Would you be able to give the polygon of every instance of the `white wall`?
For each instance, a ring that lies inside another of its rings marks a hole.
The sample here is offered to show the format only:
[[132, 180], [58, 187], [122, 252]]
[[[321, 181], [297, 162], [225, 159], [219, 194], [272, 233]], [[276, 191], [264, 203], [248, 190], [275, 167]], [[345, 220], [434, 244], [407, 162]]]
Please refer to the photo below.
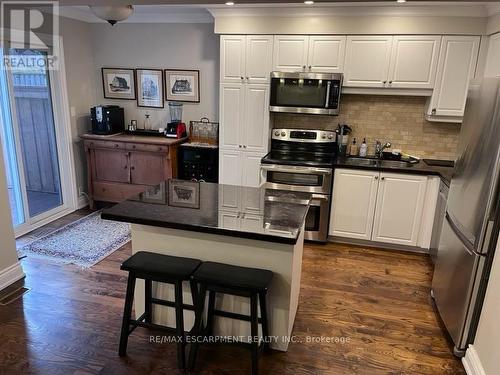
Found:
[[73, 148], [77, 188], [82, 187], [86, 188], [86, 160], [82, 142], [79, 138], [79, 135], [87, 132], [90, 128], [90, 108], [95, 102], [96, 82], [94, 76], [95, 69], [93, 55], [93, 49], [90, 29], [94, 26], [84, 22], [61, 17], [60, 22], [60, 30], [63, 40], [64, 53], [69, 105], [72, 110], [71, 119], [71, 134], [73, 142]]
[[0, 152], [0, 237], [1, 241], [0, 252], [0, 291], [5, 287], [16, 281], [24, 275], [18, 262], [18, 258], [12, 221], [7, 187], [5, 166], [2, 152]]
[[192, 69], [200, 71], [200, 104], [194, 104], [184, 103], [183, 120], [187, 123], [192, 120], [198, 120], [202, 117], [209, 117], [211, 121], [216, 121], [218, 116], [219, 51], [219, 38], [214, 33], [212, 24], [118, 24], [113, 27], [107, 24], [95, 24], [91, 26], [92, 43], [94, 54], [94, 81], [98, 83], [96, 90], [96, 104], [102, 103], [119, 105], [125, 107], [125, 119], [127, 124], [132, 119], [136, 119], [141, 125], [146, 113], [150, 114], [153, 127], [164, 127], [169, 118], [168, 106], [165, 101], [165, 109], [141, 108], [137, 107], [136, 101], [128, 100], [112, 100], [103, 98], [101, 68], [108, 67], [175, 69]]
[[485, 71], [485, 76], [500, 76], [500, 32], [491, 36], [489, 40], [489, 44], [488, 53]]

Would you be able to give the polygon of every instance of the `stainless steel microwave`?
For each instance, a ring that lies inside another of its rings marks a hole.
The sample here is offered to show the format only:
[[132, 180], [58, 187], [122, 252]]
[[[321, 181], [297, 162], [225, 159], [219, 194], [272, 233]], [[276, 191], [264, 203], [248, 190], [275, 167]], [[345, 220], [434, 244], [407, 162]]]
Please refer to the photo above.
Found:
[[340, 100], [343, 75], [339, 73], [285, 72], [278, 72], [271, 72], [270, 102], [270, 112], [276, 112], [295, 113], [329, 115], [338, 115]]

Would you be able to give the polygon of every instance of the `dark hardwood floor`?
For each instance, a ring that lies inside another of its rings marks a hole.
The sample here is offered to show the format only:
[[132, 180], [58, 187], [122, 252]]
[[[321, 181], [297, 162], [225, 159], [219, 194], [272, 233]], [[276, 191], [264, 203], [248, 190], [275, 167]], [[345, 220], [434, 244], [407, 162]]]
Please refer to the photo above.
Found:
[[[443, 334], [429, 297], [432, 269], [428, 256], [336, 244], [320, 245], [307, 244], [305, 248], [300, 301], [293, 334], [303, 343], [291, 343], [287, 353], [274, 352], [261, 358], [259, 370], [263, 374], [465, 374], [459, 359], [454, 358]], [[41, 374], [181, 374], [176, 368], [175, 344], [150, 343], [150, 335], [161, 334], [138, 328], [129, 338], [128, 357], [120, 358], [117, 353], [126, 277], [119, 269], [119, 264], [132, 253], [128, 244], [89, 270], [32, 258], [23, 259], [23, 266], [27, 276], [25, 283], [31, 291], [7, 306], [0, 306], [0, 374], [36, 373]], [[201, 348], [198, 363], [198, 374], [247, 374], [250, 370], [250, 356], [246, 350], [235, 348]], [[343, 338], [347, 342], [308, 342], [307, 337], [322, 337]], [[84, 209], [51, 225], [52, 229], [87, 213]]]

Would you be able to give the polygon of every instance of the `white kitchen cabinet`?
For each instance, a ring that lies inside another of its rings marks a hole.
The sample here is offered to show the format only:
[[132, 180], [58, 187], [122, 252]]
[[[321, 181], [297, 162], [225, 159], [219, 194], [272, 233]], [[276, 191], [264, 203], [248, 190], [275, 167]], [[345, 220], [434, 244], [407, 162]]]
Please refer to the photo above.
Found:
[[270, 78], [270, 73], [272, 65], [273, 37], [264, 35], [247, 36], [237, 35], [221, 35], [220, 62], [220, 79], [221, 83], [233, 83], [237, 82], [248, 83], [268, 83]]
[[272, 68], [273, 50], [273, 37], [264, 35], [253, 35], [247, 36], [246, 45], [246, 59], [245, 78], [247, 83], [266, 84], [270, 82], [270, 73]]
[[372, 87], [381, 88], [386, 86], [388, 79], [388, 73], [391, 54], [392, 36], [348, 36], [347, 39], [345, 64], [344, 73], [344, 86], [357, 87]]
[[394, 36], [393, 38], [388, 80], [389, 87], [400, 88], [415, 88], [430, 89], [434, 87], [436, 73], [439, 54], [439, 49], [441, 41], [441, 36]]
[[280, 71], [285, 71], [292, 72], [304, 70], [307, 66], [308, 46], [309, 40], [309, 36], [300, 36], [276, 35], [274, 38], [273, 65], [273, 70]]
[[343, 72], [345, 52], [346, 37], [337, 35], [323, 36], [299, 36], [275, 35], [274, 46], [273, 70], [293, 72], [300, 71], [327, 72]]
[[219, 115], [221, 127], [220, 132], [220, 146], [228, 151], [230, 149], [235, 150], [242, 149], [245, 117], [245, 85], [240, 83], [224, 83], [220, 85], [220, 115]]
[[221, 35], [220, 50], [220, 81], [229, 83], [232, 82], [241, 82], [243, 77], [245, 77], [246, 40], [246, 36], [236, 35]]
[[318, 72], [343, 73], [345, 54], [346, 36], [338, 36], [332, 35], [330, 36], [309, 36], [308, 51], [307, 68], [309, 71]]
[[267, 152], [269, 140], [269, 89], [268, 85], [246, 85], [245, 90], [245, 96], [244, 100], [245, 106], [245, 115], [242, 124], [242, 137], [240, 142], [247, 151], [258, 152], [263, 153]]
[[256, 187], [260, 186], [260, 160], [266, 154], [258, 153], [254, 153], [242, 151], [224, 150], [219, 150], [219, 183], [224, 184]]
[[478, 56], [480, 37], [468, 36], [443, 36], [437, 72], [435, 87], [433, 94], [428, 104], [427, 115], [427, 119], [439, 121], [446, 120], [446, 117], [450, 117], [452, 122], [454, 117], [457, 122], [461, 122], [461, 118], [464, 114], [465, 106], [469, 84], [474, 75]]
[[404, 174], [386, 173], [382, 172], [380, 175], [373, 229], [372, 241], [390, 243], [411, 246], [416, 246], [419, 234], [426, 190], [427, 180], [427, 176]]
[[336, 236], [367, 240], [371, 240], [373, 222], [378, 185], [379, 172], [365, 170], [343, 169], [336, 169], [334, 176], [334, 184], [329, 235]]

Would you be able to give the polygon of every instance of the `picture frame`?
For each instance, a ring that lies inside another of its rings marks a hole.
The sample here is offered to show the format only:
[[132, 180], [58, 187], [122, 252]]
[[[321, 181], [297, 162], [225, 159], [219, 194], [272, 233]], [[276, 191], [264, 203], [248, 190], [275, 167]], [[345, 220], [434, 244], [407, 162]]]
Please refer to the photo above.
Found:
[[195, 181], [190, 181], [173, 179], [168, 181], [168, 192], [169, 190], [168, 199], [168, 206], [197, 209], [201, 208], [200, 207], [200, 183]]
[[166, 188], [165, 184], [167, 183], [163, 182], [158, 185], [140, 194], [140, 201], [146, 203], [156, 204], [161, 205], [167, 205]]
[[164, 108], [164, 87], [163, 70], [159, 69], [154, 69], [139, 68], [135, 69], [136, 75], [137, 97], [137, 107], [158, 108]]
[[108, 68], [105, 67], [101, 68], [104, 98], [111, 99], [136, 100], [136, 91], [135, 70], [127, 68]]
[[165, 84], [166, 100], [168, 101], [200, 103], [200, 89], [199, 78], [200, 74], [199, 70], [165, 69]]

